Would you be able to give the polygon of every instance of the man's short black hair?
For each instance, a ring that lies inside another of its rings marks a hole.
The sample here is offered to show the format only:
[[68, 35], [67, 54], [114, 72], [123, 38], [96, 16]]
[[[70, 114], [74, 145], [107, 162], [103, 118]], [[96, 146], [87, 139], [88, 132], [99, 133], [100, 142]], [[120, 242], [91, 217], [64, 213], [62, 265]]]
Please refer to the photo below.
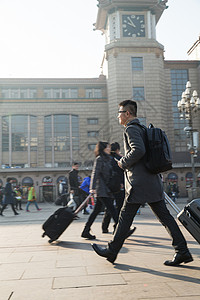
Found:
[[119, 106], [122, 106], [129, 111], [132, 115], [136, 117], [137, 115], [137, 103], [135, 101], [131, 100], [123, 100], [120, 104], [119, 102]]
[[71, 165], [75, 166], [80, 164], [77, 162], [72, 162], [74, 163]]
[[111, 152], [115, 152], [116, 150], [120, 150], [120, 146], [118, 142], [115, 142], [111, 144]]

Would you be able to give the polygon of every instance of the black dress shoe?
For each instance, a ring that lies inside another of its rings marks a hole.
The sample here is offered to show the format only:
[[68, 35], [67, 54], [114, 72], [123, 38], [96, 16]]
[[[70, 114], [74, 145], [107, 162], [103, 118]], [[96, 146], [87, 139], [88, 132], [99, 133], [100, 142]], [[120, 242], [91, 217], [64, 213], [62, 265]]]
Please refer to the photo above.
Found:
[[126, 239], [132, 235], [136, 229], [136, 227], [134, 227], [134, 228], [129, 230], [127, 234]]
[[188, 263], [192, 261], [193, 261], [193, 260], [192, 256], [189, 251], [184, 254], [179, 253], [175, 253], [175, 254], [172, 260], [168, 260], [164, 262], [165, 265], [170, 266], [177, 266], [181, 264], [182, 263]]
[[95, 252], [100, 256], [107, 258], [108, 261], [112, 263], [114, 263], [115, 259], [116, 261], [117, 256], [118, 255], [114, 253], [108, 248], [103, 248], [94, 243], [92, 244], [91, 244]]
[[108, 229], [104, 229], [103, 228], [102, 233], [109, 233], [109, 230]]

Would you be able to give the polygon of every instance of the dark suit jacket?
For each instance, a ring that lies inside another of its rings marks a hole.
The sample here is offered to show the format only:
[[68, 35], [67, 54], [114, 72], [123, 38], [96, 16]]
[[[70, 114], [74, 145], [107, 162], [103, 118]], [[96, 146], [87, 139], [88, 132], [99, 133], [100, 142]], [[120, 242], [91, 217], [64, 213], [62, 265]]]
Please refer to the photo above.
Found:
[[72, 169], [69, 173], [69, 182], [71, 190], [78, 190], [79, 186], [78, 175], [78, 171], [74, 169]]
[[128, 202], [144, 204], [145, 202], [150, 203], [159, 201], [164, 199], [163, 186], [160, 175], [155, 174], [151, 174], [146, 168], [144, 164], [143, 158], [146, 152], [145, 147], [145, 131], [141, 127], [137, 125], [140, 121], [138, 119], [134, 119], [127, 124], [124, 131], [124, 146], [125, 154], [120, 160], [122, 167], [125, 171], [125, 182], [126, 198], [125, 198]]
[[14, 204], [14, 199], [12, 187], [11, 183], [7, 182], [5, 188], [5, 198], [4, 196], [3, 204]]

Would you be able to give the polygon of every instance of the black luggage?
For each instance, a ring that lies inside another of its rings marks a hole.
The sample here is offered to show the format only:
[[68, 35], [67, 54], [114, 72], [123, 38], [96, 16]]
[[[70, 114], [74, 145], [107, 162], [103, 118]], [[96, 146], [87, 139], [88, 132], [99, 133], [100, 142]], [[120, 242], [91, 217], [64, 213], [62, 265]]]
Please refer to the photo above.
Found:
[[195, 199], [193, 200], [189, 203], [181, 210], [179, 208], [167, 194], [165, 192], [165, 198], [166, 200], [176, 212], [177, 214], [177, 218], [190, 233], [199, 244], [200, 244], [200, 199]]
[[89, 195], [76, 210], [74, 213], [70, 208], [64, 207], [65, 208], [60, 208], [54, 212], [54, 214], [49, 217], [42, 226], [42, 230], [43, 228], [44, 232], [41, 237], [45, 237], [46, 235], [50, 238], [49, 243], [51, 243], [59, 238], [60, 234], [61, 235], [77, 216], [77, 215], [87, 203], [89, 201], [90, 195]]
[[56, 199], [55, 204], [55, 205], [60, 206], [66, 206], [69, 200], [69, 194], [64, 194], [60, 196]]

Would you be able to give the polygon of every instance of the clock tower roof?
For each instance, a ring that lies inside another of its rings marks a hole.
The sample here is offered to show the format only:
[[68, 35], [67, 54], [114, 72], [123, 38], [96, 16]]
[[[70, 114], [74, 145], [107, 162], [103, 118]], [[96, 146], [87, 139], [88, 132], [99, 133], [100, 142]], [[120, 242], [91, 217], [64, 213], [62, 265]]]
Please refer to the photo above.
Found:
[[96, 23], [94, 24], [96, 30], [104, 30], [106, 26], [107, 16], [110, 13], [118, 10], [125, 11], [147, 11], [149, 10], [155, 15], [156, 19], [156, 23], [158, 22], [163, 12], [168, 6], [165, 4], [169, 1], [167, 0], [97, 0], [99, 3], [96, 5], [99, 7], [98, 12]]

